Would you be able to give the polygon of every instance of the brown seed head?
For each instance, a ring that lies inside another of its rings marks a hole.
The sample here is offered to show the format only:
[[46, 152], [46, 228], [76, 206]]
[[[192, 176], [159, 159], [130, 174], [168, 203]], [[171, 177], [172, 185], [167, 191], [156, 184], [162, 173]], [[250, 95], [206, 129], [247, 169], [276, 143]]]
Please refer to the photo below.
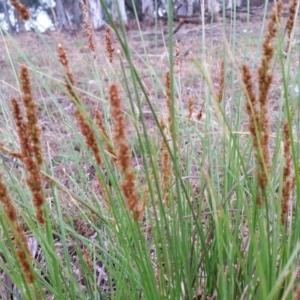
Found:
[[253, 145], [256, 150], [258, 149], [258, 138], [256, 128], [258, 128], [259, 122], [259, 112], [257, 106], [257, 102], [252, 82], [252, 76], [249, 68], [245, 63], [242, 67], [242, 79], [245, 86], [247, 99], [246, 106], [246, 111], [249, 116], [250, 120], [249, 125], [249, 130], [253, 138]]
[[291, 145], [289, 127], [287, 122], [285, 122], [283, 127], [284, 137], [284, 160], [285, 160], [283, 172], [283, 187], [282, 191], [281, 212], [281, 222], [284, 226], [285, 222], [285, 217], [288, 211], [289, 207], [289, 203], [292, 190], [293, 183], [293, 179], [291, 178], [292, 162], [291, 149]]
[[268, 171], [270, 167], [270, 156], [268, 147], [269, 145], [269, 126], [268, 109], [269, 111], [268, 102], [268, 95], [272, 81], [273, 75], [271, 72], [271, 65], [275, 50], [274, 43], [273, 45], [277, 32], [277, 27], [280, 19], [282, 7], [282, 3], [283, 2], [279, 1], [274, 3], [274, 8], [271, 14], [270, 19], [268, 23], [268, 30], [264, 40], [262, 48], [263, 56], [260, 65], [258, 69], [258, 81], [259, 85], [258, 102], [260, 106], [259, 123], [259, 130], [261, 133], [261, 140], [262, 156], [260, 164], [262, 168], [260, 174], [261, 178], [259, 181], [262, 188], [266, 186], [268, 182], [266, 171]]
[[269, 141], [268, 96], [273, 77], [271, 71], [271, 64], [275, 50], [273, 43], [276, 36], [278, 23], [280, 18], [282, 7], [282, 2], [279, 1], [274, 3], [274, 8], [270, 17], [267, 28], [268, 28], [267, 32], [265, 36], [262, 48], [262, 53], [263, 55], [258, 70], [258, 97], [256, 98], [254, 94], [251, 75], [250, 71], [247, 65], [243, 65], [242, 72], [242, 78], [245, 86], [247, 97], [246, 111], [250, 118], [249, 127], [250, 132], [253, 137], [253, 145], [256, 152], [257, 164], [257, 169], [258, 183], [261, 190], [258, 192], [258, 202], [259, 206], [264, 200], [263, 192], [268, 183], [268, 171], [270, 167]]
[[61, 44], [58, 44], [58, 58], [62, 65], [64, 69], [66, 76], [65, 81], [65, 85], [71, 99], [75, 104], [79, 102], [79, 98], [77, 94], [76, 92], [75, 94], [75, 86], [76, 86], [73, 74], [72, 73], [70, 70], [69, 65], [67, 54], [65, 50]]
[[11, 5], [16, 9], [20, 18], [21, 19], [25, 21], [26, 21], [30, 19], [30, 14], [28, 9], [22, 4], [16, 0], [10, 0]]
[[94, 56], [94, 58], [96, 58], [95, 45], [93, 35], [93, 31], [89, 21], [89, 17], [87, 8], [83, 0], [80, 0], [80, 5], [82, 10], [84, 26], [86, 34], [88, 38], [89, 48], [92, 52]]
[[86, 143], [93, 153], [96, 161], [99, 166], [102, 164], [102, 161], [99, 148], [95, 134], [89, 123], [86, 121], [84, 115], [78, 110], [75, 111], [75, 116], [80, 127], [82, 133], [85, 138]]
[[285, 50], [286, 54], [288, 52], [290, 43], [291, 33], [294, 26], [295, 20], [296, 11], [298, 0], [290, 0], [289, 3], [289, 14], [288, 19], [286, 25], [287, 40], [287, 44]]
[[135, 184], [135, 178], [134, 174], [132, 170], [131, 161], [131, 153], [130, 148], [126, 139], [125, 124], [125, 120], [123, 111], [121, 107], [121, 102], [118, 91], [117, 86], [113, 83], [110, 87], [110, 102], [112, 119], [114, 120], [114, 139], [117, 150], [117, 156], [118, 166], [120, 170], [124, 175], [124, 179], [121, 185], [122, 190], [126, 203], [127, 209], [132, 212], [132, 217], [136, 220], [140, 219], [144, 209], [144, 205], [140, 206]]
[[29, 74], [28, 70], [26, 66], [22, 66], [20, 72], [21, 88], [22, 94], [22, 98], [24, 105], [27, 119], [27, 123], [28, 133], [31, 140], [33, 153], [34, 153], [36, 160], [39, 166], [41, 166], [43, 162], [42, 148], [41, 143], [41, 135], [40, 128], [38, 124], [38, 121], [36, 105], [31, 91], [31, 87]]
[[102, 165], [102, 161], [99, 148], [95, 134], [92, 128], [86, 119], [86, 116], [79, 110], [78, 106], [81, 105], [81, 101], [79, 92], [74, 93], [76, 87], [74, 78], [69, 66], [67, 54], [63, 47], [59, 43], [58, 48], [58, 57], [65, 71], [66, 75], [65, 81], [65, 85], [68, 91], [70, 98], [76, 105], [75, 116], [80, 127], [82, 133], [85, 138], [85, 142], [92, 152], [98, 165]]
[[113, 61], [113, 55], [115, 50], [113, 46], [112, 45], [112, 39], [111, 30], [109, 26], [106, 26], [105, 35], [106, 46], [106, 50], [109, 56], [109, 60], [111, 64]]
[[35, 207], [36, 211], [36, 217], [38, 222], [45, 225], [45, 220], [43, 214], [42, 206], [45, 202], [43, 191], [42, 181], [37, 162], [33, 159], [34, 153], [28, 128], [27, 124], [23, 120], [22, 114], [18, 102], [13, 98], [11, 101], [14, 119], [16, 124], [18, 137], [20, 142], [21, 154], [21, 158], [24, 164], [24, 166], [27, 172], [27, 177], [26, 182], [32, 194], [33, 198], [33, 203]]

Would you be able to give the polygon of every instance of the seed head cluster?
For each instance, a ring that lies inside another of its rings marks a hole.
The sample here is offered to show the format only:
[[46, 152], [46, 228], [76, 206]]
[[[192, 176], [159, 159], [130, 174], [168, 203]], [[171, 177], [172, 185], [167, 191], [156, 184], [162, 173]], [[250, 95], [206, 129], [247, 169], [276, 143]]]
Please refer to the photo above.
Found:
[[293, 186], [293, 178], [291, 177], [292, 169], [292, 164], [291, 145], [290, 134], [289, 129], [288, 122], [285, 122], [283, 127], [284, 139], [284, 160], [285, 160], [283, 172], [283, 187], [282, 192], [281, 213], [281, 222], [284, 226], [285, 222], [285, 218], [289, 208], [289, 203]]
[[30, 134], [32, 143], [32, 149], [39, 167], [43, 164], [43, 158], [41, 146], [41, 134], [40, 129], [38, 123], [37, 111], [35, 102], [33, 99], [32, 91], [30, 82], [29, 73], [27, 67], [22, 66], [20, 72], [22, 99], [24, 104], [27, 121], [29, 134]]
[[112, 37], [111, 30], [109, 26], [106, 26], [105, 33], [106, 50], [109, 56], [109, 60], [111, 64], [113, 61], [113, 57], [115, 49], [114, 48], [112, 42]]
[[14, 0], [10, 0], [11, 5], [16, 9], [19, 15], [20, 19], [26, 21], [30, 19], [30, 14], [28, 8], [19, 2], [20, 1]]
[[89, 21], [89, 16], [88, 11], [86, 5], [83, 0], [80, 0], [80, 5], [82, 10], [84, 27], [86, 35], [87, 35], [88, 39], [89, 48], [92, 52], [94, 56], [95, 59], [96, 57], [95, 45], [94, 41], [93, 32], [91, 25]]
[[26, 66], [21, 66], [20, 74], [21, 90], [21, 96], [25, 111], [26, 119], [23, 118], [21, 107], [15, 98], [11, 98], [11, 103], [14, 120], [16, 124], [17, 132], [20, 143], [20, 155], [18, 155], [23, 162], [27, 173], [26, 182], [32, 194], [34, 206], [36, 210], [36, 218], [39, 223], [45, 224], [45, 220], [42, 206], [45, 202], [43, 191], [42, 178], [41, 179], [40, 168], [43, 162], [40, 127], [39, 128], [36, 105], [33, 99], [31, 83], [28, 70]]
[[291, 36], [292, 30], [294, 26], [295, 21], [296, 11], [298, 0], [290, 0], [289, 3], [289, 15], [287, 21], [286, 26], [287, 42], [285, 50], [285, 53], [287, 53], [289, 49]]
[[117, 150], [117, 156], [118, 166], [120, 170], [124, 175], [124, 179], [121, 186], [126, 203], [127, 209], [132, 212], [132, 216], [136, 221], [140, 218], [142, 214], [144, 209], [144, 205], [140, 205], [136, 188], [135, 178], [134, 174], [132, 170], [131, 161], [131, 151], [127, 141], [126, 133], [125, 128], [125, 119], [117, 87], [114, 83], [110, 87], [110, 100], [111, 112], [112, 118], [114, 122], [114, 140]]
[[271, 71], [271, 64], [275, 51], [274, 42], [277, 32], [278, 23], [280, 19], [282, 7], [282, 2], [278, 0], [275, 4], [268, 23], [267, 30], [262, 47], [262, 58], [258, 70], [258, 93], [257, 98], [254, 92], [251, 73], [247, 65], [244, 64], [242, 68], [242, 78], [245, 88], [247, 100], [246, 107], [246, 111], [249, 116], [249, 130], [253, 138], [253, 145], [256, 152], [258, 181], [260, 189], [258, 196], [258, 204], [261, 205], [264, 200], [263, 192], [268, 184], [268, 173], [270, 166], [269, 141], [269, 116], [268, 118], [269, 105], [268, 96], [273, 78], [273, 75]]
[[45, 199], [43, 193], [43, 188], [41, 175], [40, 175], [38, 163], [33, 159], [34, 157], [33, 147], [31, 141], [31, 137], [29, 132], [27, 123], [23, 119], [19, 103], [12, 97], [11, 102], [13, 114], [17, 129], [17, 133], [20, 141], [21, 155], [27, 174], [26, 182], [28, 186], [31, 191], [33, 198], [33, 203], [36, 210], [36, 218], [39, 223], [45, 224], [45, 221], [42, 207], [45, 202]]
[[76, 91], [76, 86], [75, 82], [74, 77], [70, 69], [67, 54], [65, 50], [60, 43], [58, 46], [58, 57], [64, 69], [66, 77], [65, 78], [65, 85], [71, 100], [76, 105], [75, 116], [82, 133], [85, 138], [86, 143], [92, 152], [98, 165], [102, 165], [102, 159], [100, 153], [100, 151], [95, 134], [85, 115], [80, 109], [81, 105], [82, 106], [79, 92]]

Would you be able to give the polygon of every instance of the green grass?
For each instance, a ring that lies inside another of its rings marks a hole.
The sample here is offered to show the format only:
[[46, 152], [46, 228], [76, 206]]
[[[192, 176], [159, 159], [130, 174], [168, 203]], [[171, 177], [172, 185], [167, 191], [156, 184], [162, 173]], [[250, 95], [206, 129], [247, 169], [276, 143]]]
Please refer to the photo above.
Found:
[[[71, 103], [63, 83], [64, 73], [53, 49], [54, 41], [46, 41], [42, 35], [37, 35], [41, 40], [41, 60], [33, 56], [30, 48], [20, 46], [26, 44], [26, 37], [9, 36], [1, 29], [3, 49], [7, 66], [0, 76], [0, 107], [1, 121], [0, 140], [9, 149], [19, 151], [19, 143], [10, 107], [10, 97], [20, 98], [18, 71], [21, 63], [30, 67], [32, 87], [38, 108], [45, 161], [40, 173], [52, 181], [44, 180], [46, 226], [37, 224], [30, 193], [25, 182], [26, 171], [22, 166], [17, 168], [9, 161], [2, 159], [1, 172], [19, 214], [19, 221], [28, 236], [38, 243], [38, 247], [31, 259], [36, 280], [33, 285], [27, 284], [16, 255], [9, 221], [1, 206], [2, 213], [0, 235], [0, 284], [9, 291], [9, 281], [25, 299], [292, 299], [299, 282], [298, 270], [299, 258], [299, 213], [300, 185], [298, 173], [299, 133], [299, 94], [290, 92], [290, 84], [298, 84], [299, 47], [293, 44], [286, 60], [280, 53], [286, 42], [283, 38], [284, 21], [275, 40], [274, 78], [269, 97], [270, 144], [271, 162], [268, 185], [265, 191], [266, 201], [260, 208], [257, 204], [258, 183], [255, 154], [248, 126], [248, 117], [245, 112], [246, 99], [241, 80], [241, 64], [246, 61], [255, 77], [261, 54], [261, 46], [266, 29], [256, 24], [238, 22], [234, 25], [213, 24], [193, 38], [181, 41], [180, 73], [174, 65], [173, 23], [170, 19], [167, 26], [169, 34], [162, 47], [155, 43], [161, 36], [150, 38], [135, 30], [133, 39], [121, 29], [115, 29], [114, 40], [115, 54], [113, 63], [109, 64], [104, 43], [96, 43], [97, 59], [93, 60], [91, 53], [80, 54], [77, 48], [82, 46], [82, 41], [75, 40], [67, 46], [70, 66], [83, 98], [83, 113], [94, 129], [103, 161], [100, 167], [96, 164], [74, 117], [75, 105]], [[141, 221], [134, 221], [126, 206], [121, 187], [123, 176], [106, 149], [106, 142], [93, 120], [94, 108], [100, 109], [109, 133], [113, 139], [113, 124], [109, 103], [109, 87], [113, 82], [117, 85], [125, 114], [127, 135], [132, 154], [132, 160], [140, 202], [147, 202]], [[291, 133], [292, 171], [295, 177], [295, 186], [291, 195], [287, 224], [283, 226], [280, 221], [284, 163], [282, 124], [287, 119]], [[161, 130], [160, 119], [167, 120], [168, 113], [165, 90], [165, 74], [169, 70], [171, 75], [172, 135]], [[162, 142], [167, 143], [170, 160], [169, 186], [165, 189], [162, 179]], [[220, 58], [225, 60], [225, 88], [222, 102], [217, 104], [212, 95], [218, 88]], [[187, 101], [190, 96], [195, 100], [194, 117], [187, 119]], [[110, 208], [106, 205], [98, 185], [97, 175], [101, 180], [107, 194]], [[184, 57], [183, 52], [193, 43], [193, 57]], [[197, 120], [195, 116], [202, 107], [203, 119]], [[253, 26], [253, 32], [246, 34], [242, 28]], [[49, 59], [42, 53], [49, 49]], [[169, 200], [168, 206], [164, 200], [167, 195]], [[217, 41], [213, 42], [217, 31]]]

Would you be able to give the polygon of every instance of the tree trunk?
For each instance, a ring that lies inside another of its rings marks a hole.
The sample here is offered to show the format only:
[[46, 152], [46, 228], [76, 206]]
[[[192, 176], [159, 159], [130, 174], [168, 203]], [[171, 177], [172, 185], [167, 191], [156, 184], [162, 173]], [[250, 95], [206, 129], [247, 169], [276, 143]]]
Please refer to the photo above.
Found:
[[60, 29], [62, 29], [66, 28], [68, 23], [67, 20], [64, 8], [62, 2], [62, 0], [56, 0], [56, 15], [57, 19]]
[[17, 32], [20, 33], [25, 31], [25, 22], [19, 18], [19, 14], [15, 8], [14, 10], [14, 15], [17, 25], [17, 30], [18, 28]]
[[74, 25], [75, 25], [77, 30], [80, 29], [80, 23], [81, 11], [79, 3], [79, 0], [74, 0], [72, 12], [73, 12], [73, 19]]
[[193, 4], [194, 0], [187, 0], [187, 16], [192, 16], [193, 14]]
[[94, 29], [98, 29], [102, 27], [103, 25], [102, 13], [102, 9], [100, 0], [89, 0], [88, 6], [90, 21]]
[[147, 22], [150, 25], [154, 23], [154, 4], [153, 0], [142, 0], [142, 7], [143, 21]]
[[[125, 6], [125, 0], [112, 0], [112, 17], [114, 22], [118, 21], [124, 23], [122, 24], [126, 25], [128, 21]], [[119, 14], [121, 19], [119, 21]], [[119, 11], [119, 13], [117, 12]]]
[[7, 0], [4, 0], [3, 3], [4, 8], [5, 20], [7, 24], [8, 28], [8, 32], [11, 34], [12, 34], [14, 30], [9, 17], [9, 12], [8, 7]]

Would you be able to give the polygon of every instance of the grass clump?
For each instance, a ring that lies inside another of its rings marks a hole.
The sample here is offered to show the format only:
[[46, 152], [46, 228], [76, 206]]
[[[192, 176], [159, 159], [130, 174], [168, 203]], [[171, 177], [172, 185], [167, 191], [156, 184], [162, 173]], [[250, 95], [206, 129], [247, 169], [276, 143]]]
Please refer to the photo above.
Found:
[[[293, 17], [287, 18], [288, 50], [284, 57], [284, 25], [281, 16], [282, 2], [276, 2], [265, 27], [252, 25], [257, 34], [262, 30], [257, 46], [243, 48], [254, 37], [241, 34], [247, 24], [230, 19], [234, 26], [218, 23], [201, 30], [202, 47], [191, 40], [192, 49], [185, 49], [186, 43], [173, 43], [172, 20], [168, 20], [168, 36], [157, 26], [155, 32], [127, 32], [113, 23], [101, 33], [93, 33], [88, 23], [86, 6], [81, 2], [85, 17], [84, 33], [90, 51], [83, 54], [67, 46], [67, 36], [60, 34], [56, 52], [39, 32], [41, 47], [50, 50], [48, 72], [35, 66], [31, 50], [20, 46], [22, 38], [10, 36], [1, 28], [2, 42], [6, 50], [7, 77], [0, 77], [3, 84], [0, 112], [4, 120], [0, 146], [1, 155], [0, 200], [3, 217], [0, 221], [0, 280], [4, 298], [16, 296], [26, 299], [212, 299], [299, 299], [299, 289], [299, 187], [298, 96], [289, 92], [289, 84], [297, 74], [291, 61], [298, 55], [293, 49]], [[298, 8], [291, 2], [290, 15]], [[215, 33], [222, 44], [213, 43]], [[105, 43], [98, 43], [98, 34], [102, 39]], [[152, 34], [153, 38], [146, 38], [145, 34]]]

